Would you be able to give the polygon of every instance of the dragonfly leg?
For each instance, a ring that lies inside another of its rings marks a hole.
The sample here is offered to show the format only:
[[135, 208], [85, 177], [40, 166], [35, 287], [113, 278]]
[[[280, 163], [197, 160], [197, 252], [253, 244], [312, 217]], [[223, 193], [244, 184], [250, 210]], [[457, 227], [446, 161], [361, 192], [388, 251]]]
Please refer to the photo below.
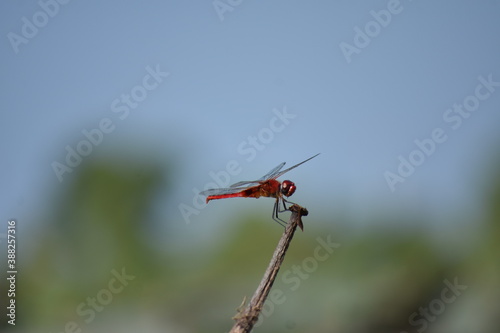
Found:
[[279, 210], [279, 198], [278, 198], [275, 203], [273, 209], [272, 217], [274, 221], [281, 225], [283, 227], [287, 226], [286, 225], [286, 222], [283, 220], [279, 218], [278, 213], [280, 212], [284, 212]]
[[293, 205], [294, 204], [296, 203], [290, 201], [283, 198], [281, 198], [283, 206], [284, 209], [279, 212], [282, 212], [290, 210], [287, 208], [285, 203], [288, 203]]

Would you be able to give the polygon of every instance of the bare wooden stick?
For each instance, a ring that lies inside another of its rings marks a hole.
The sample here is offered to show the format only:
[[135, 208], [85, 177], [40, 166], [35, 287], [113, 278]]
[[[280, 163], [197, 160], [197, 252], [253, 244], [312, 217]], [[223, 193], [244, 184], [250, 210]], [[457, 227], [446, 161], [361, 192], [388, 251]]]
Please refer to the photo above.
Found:
[[269, 265], [258, 287], [246, 308], [238, 313], [234, 318], [236, 322], [229, 333], [249, 333], [257, 321], [262, 308], [274, 282], [280, 268], [284, 260], [285, 255], [298, 225], [302, 230], [303, 228], [301, 216], [305, 216], [309, 213], [306, 209], [298, 205], [294, 204], [289, 209], [292, 213], [292, 214], [283, 234], [275, 250]]

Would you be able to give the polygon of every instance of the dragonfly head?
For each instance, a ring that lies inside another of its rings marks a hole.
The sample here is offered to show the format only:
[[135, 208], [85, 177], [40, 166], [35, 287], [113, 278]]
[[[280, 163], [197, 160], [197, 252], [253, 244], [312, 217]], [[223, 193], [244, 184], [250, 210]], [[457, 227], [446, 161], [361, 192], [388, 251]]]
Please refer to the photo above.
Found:
[[282, 182], [281, 187], [281, 193], [286, 196], [288, 197], [292, 195], [295, 192], [296, 188], [295, 184], [292, 181], [286, 180]]

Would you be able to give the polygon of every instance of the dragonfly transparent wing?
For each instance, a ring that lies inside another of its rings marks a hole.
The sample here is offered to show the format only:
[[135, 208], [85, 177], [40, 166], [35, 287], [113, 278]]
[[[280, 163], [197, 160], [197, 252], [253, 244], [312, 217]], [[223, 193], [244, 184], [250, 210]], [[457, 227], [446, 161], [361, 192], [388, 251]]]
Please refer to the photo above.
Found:
[[241, 187], [245, 186], [248, 187], [256, 185], [260, 183], [260, 181], [241, 181], [234, 184], [230, 185], [230, 188]]
[[281, 170], [286, 163], [287, 162], [283, 162], [271, 170], [265, 175], [261, 178], [260, 177], [259, 181], [267, 180], [273, 178], [278, 178], [274, 176], [276, 174]]
[[254, 181], [243, 181], [232, 184], [229, 188], [210, 189], [200, 192], [200, 194], [208, 196], [210, 195], [214, 195], [233, 194], [257, 185], [269, 179], [275, 179], [306, 162], [319, 155], [319, 153], [307, 159], [285, 170], [280, 171], [286, 163], [284, 162], [280, 164], [271, 170], [265, 175], [258, 180]]
[[[270, 178], [275, 179], [279, 177], [289, 171], [297, 167], [310, 160], [319, 155], [319, 153], [315, 155], [293, 166], [289, 168], [282, 171], [279, 171], [281, 168], [285, 163], [282, 163], [281, 167], [277, 170], [275, 174], [271, 175]], [[274, 170], [273, 168], [272, 172]]]
[[273, 175], [279, 172], [285, 164], [285, 162], [282, 163], [271, 170], [265, 175], [258, 180], [254, 181], [242, 181], [231, 185], [230, 188], [244, 186], [251, 186], [256, 185], [264, 181], [269, 179], [274, 178]]
[[236, 188], [230, 187], [231, 188], [226, 188], [210, 189], [200, 192], [201, 195], [209, 196], [213, 195], [217, 195], [232, 194], [240, 192], [243, 190], [247, 189], [249, 187], [240, 187]]

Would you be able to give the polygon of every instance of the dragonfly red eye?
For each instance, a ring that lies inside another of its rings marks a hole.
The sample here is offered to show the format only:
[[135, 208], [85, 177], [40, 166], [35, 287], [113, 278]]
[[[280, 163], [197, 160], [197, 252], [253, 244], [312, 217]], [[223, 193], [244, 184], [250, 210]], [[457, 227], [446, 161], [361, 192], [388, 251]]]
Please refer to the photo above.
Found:
[[292, 195], [295, 192], [296, 188], [295, 184], [292, 182], [288, 180], [286, 180], [282, 182], [281, 187], [281, 191], [283, 195], [287, 196], [287, 197]]

